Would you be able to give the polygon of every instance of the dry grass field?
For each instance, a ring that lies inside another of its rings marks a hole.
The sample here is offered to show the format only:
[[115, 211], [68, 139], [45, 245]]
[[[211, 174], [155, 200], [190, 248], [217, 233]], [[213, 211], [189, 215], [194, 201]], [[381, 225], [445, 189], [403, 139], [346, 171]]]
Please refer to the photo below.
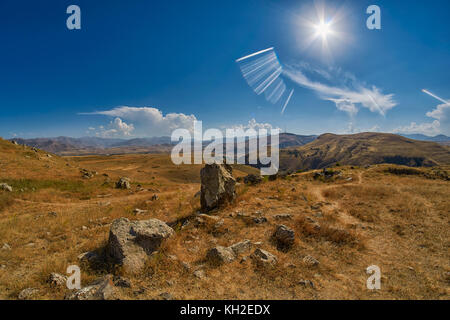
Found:
[[[46, 281], [51, 272], [64, 274], [68, 265], [81, 265], [83, 286], [104, 274], [111, 273], [128, 278], [132, 284], [130, 288], [116, 288], [119, 299], [160, 299], [162, 293], [168, 293], [176, 299], [450, 299], [450, 231], [450, 182], [442, 178], [448, 167], [417, 169], [412, 172], [393, 165], [378, 165], [367, 168], [345, 166], [333, 169], [341, 171], [341, 175], [328, 181], [313, 178], [313, 172], [299, 173], [253, 186], [239, 184], [236, 202], [211, 214], [210, 218], [197, 219], [196, 214], [200, 208], [200, 166], [174, 166], [167, 155], [133, 155], [60, 157], [0, 140], [0, 182], [12, 186], [13, 192], [0, 191], [0, 299], [17, 299], [19, 292], [26, 288], [38, 288], [35, 299], [63, 299], [68, 289], [51, 287]], [[136, 220], [156, 218], [169, 223], [177, 233], [147, 260], [144, 272], [133, 275], [105, 263], [89, 264], [80, 262], [77, 257], [87, 251], [102, 251], [107, 241], [110, 223], [120, 217]], [[217, 267], [209, 264], [205, 258], [207, 250], [216, 245], [228, 246], [246, 239], [251, 240], [255, 249], [259, 247], [278, 256], [278, 265], [272, 269], [259, 269], [244, 255], [229, 264]], [[295, 244], [290, 251], [279, 251], [270, 238], [279, 223], [294, 229], [296, 235]], [[381, 290], [370, 291], [366, 287], [366, 268], [371, 265], [380, 266], [382, 274]], [[114, 183], [122, 176], [130, 177], [132, 190], [114, 189]], [[235, 177], [257, 171], [246, 166], [234, 166]], [[305, 256], [312, 256], [320, 263], [314, 266], [303, 261]], [[90, 179], [83, 178], [81, 169], [93, 173]], [[148, 211], [142, 214], [133, 213], [136, 208]], [[151, 200], [156, 193], [158, 200]]]

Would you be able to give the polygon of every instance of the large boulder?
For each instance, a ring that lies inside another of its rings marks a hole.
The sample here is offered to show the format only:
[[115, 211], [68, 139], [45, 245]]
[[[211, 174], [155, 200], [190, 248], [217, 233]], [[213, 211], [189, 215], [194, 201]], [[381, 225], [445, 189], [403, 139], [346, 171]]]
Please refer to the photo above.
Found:
[[107, 248], [108, 257], [118, 264], [123, 265], [126, 270], [133, 273], [141, 270], [144, 266], [147, 256], [159, 248], [162, 242], [174, 233], [173, 229], [163, 222], [157, 219], [151, 219], [143, 221], [130, 221], [124, 217], [113, 221], [111, 226]]
[[227, 165], [213, 164], [207, 164], [201, 171], [201, 207], [203, 211], [210, 211], [226, 203], [231, 202], [236, 198], [236, 193], [235, 189], [236, 181], [233, 177], [231, 167]]

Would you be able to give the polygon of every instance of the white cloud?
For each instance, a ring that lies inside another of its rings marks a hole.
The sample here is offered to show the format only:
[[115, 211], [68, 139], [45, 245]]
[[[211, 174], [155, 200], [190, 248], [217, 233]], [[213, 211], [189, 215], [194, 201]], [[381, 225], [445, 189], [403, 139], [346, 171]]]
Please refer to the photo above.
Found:
[[407, 126], [402, 126], [397, 128], [392, 131], [395, 133], [417, 133], [434, 136], [440, 134], [450, 134], [450, 104], [440, 104], [433, 110], [426, 113], [426, 116], [435, 119], [434, 121], [430, 122], [420, 123], [412, 122]]
[[[384, 116], [388, 110], [394, 108], [397, 104], [393, 98], [393, 94], [383, 94], [380, 89], [374, 86], [368, 88], [362, 83], [358, 82], [354, 76], [339, 69], [331, 68], [327, 71], [321, 71], [317, 69], [312, 69], [308, 65], [302, 64], [294, 66], [288, 66], [284, 72], [286, 76], [296, 83], [306, 88], [313, 90], [319, 95], [321, 99], [328, 100], [334, 102], [339, 110], [346, 112], [352, 117], [357, 114], [360, 106], [364, 107], [375, 113], [378, 113]], [[306, 76], [305, 71], [312, 72], [321, 76], [327, 82], [334, 82], [334, 85], [312, 80]]]
[[[98, 131], [95, 133], [97, 137], [98, 136], [106, 138], [119, 137], [128, 137], [132, 136], [132, 133], [135, 129], [133, 124], [128, 124], [123, 121], [119, 118], [118, 117], [109, 123], [108, 129], [105, 129], [104, 126], [100, 126]], [[91, 127], [89, 130], [96, 129]]]
[[110, 110], [87, 113], [89, 115], [102, 115], [120, 118], [133, 123], [132, 125], [133, 129], [131, 130], [122, 124], [116, 122], [114, 129], [124, 133], [134, 131], [135, 135], [146, 136], [170, 136], [174, 129], [183, 128], [193, 132], [193, 125], [197, 118], [193, 115], [188, 115], [181, 113], [169, 113], [165, 115], [159, 109], [151, 107], [137, 107], [121, 106]]
[[278, 128], [273, 128], [273, 126], [271, 124], [267, 123], [258, 123], [254, 118], [250, 120], [249, 120], [247, 124], [243, 125], [244, 124], [235, 125], [231, 128], [234, 129], [240, 129], [244, 130], [253, 129], [257, 131], [261, 129], [271, 130], [272, 129], [280, 129]]

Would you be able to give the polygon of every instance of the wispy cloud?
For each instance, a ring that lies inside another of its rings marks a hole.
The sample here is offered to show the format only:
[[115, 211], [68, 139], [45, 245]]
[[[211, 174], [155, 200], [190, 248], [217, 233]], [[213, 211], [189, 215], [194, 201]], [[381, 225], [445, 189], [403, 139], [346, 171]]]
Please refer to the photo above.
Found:
[[[334, 102], [338, 110], [344, 111], [353, 117], [358, 113], [360, 107], [366, 108], [373, 112], [384, 116], [391, 109], [397, 105], [392, 94], [383, 94], [381, 90], [375, 86], [368, 87], [363, 83], [359, 81], [352, 75], [337, 68], [332, 68], [325, 70], [314, 68], [307, 64], [304, 63], [296, 65], [291, 65], [286, 67], [284, 74], [300, 86], [310, 89], [317, 93], [321, 99]], [[313, 80], [307, 76], [307, 73], [313, 73], [321, 78], [323, 81]]]

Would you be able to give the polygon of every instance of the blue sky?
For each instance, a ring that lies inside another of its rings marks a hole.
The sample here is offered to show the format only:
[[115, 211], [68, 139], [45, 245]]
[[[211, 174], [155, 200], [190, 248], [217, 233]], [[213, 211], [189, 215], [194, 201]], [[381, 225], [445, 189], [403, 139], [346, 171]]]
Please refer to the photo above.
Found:
[[[203, 121], [204, 127], [276, 127], [300, 134], [343, 133], [370, 131], [436, 134], [450, 134], [450, 106], [421, 91], [426, 89], [447, 102], [450, 98], [450, 28], [448, 24], [449, 2], [445, 0], [411, 1], [392, 0], [350, 1], [272, 1], [266, 0], [230, 1], [89, 1], [75, 0], [41, 1], [1, 0], [0, 5], [0, 137], [21, 137], [82, 136], [91, 135], [122, 137], [155, 136], [169, 135], [174, 128], [188, 126], [195, 119]], [[280, 78], [294, 94], [282, 115], [280, 102], [273, 104], [254, 92], [244, 78], [236, 59], [272, 46], [284, 71]], [[331, 33], [326, 36], [329, 50], [323, 50], [321, 35], [308, 46], [306, 42], [315, 32], [304, 21], [319, 24], [317, 8], [324, 8], [326, 22], [332, 18]], [[68, 30], [66, 26], [66, 8], [73, 3], [81, 8], [81, 30]], [[366, 26], [366, 8], [373, 3], [381, 8], [381, 30], [369, 30]]]

